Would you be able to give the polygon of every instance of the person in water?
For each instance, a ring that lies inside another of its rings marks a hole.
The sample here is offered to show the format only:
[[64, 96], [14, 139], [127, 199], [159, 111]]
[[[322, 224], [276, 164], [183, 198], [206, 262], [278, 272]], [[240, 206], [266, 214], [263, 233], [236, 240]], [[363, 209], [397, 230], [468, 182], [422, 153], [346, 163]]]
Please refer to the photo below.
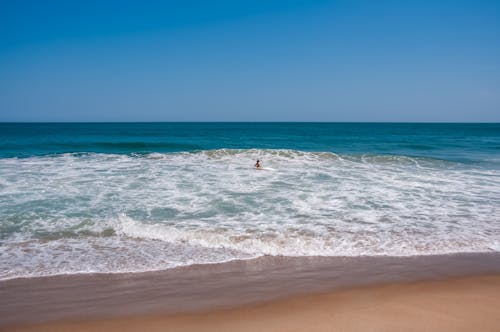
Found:
[[255, 168], [260, 169], [258, 168], [262, 168], [262, 167], [259, 160], [257, 160], [255, 166]]

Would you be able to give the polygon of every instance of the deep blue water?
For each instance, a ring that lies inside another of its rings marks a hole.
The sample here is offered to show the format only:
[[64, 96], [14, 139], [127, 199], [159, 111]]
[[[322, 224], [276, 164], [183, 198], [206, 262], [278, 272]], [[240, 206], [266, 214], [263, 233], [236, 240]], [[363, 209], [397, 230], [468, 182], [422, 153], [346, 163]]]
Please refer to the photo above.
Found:
[[226, 148], [237, 149], [286, 149], [306, 151], [322, 151], [346, 154], [384, 154], [427, 157], [464, 162], [483, 162], [494, 164], [500, 162], [500, 124], [471, 124], [417, 123], [0, 123], [0, 158], [37, 156], [51, 154], [85, 152], [124, 154], [136, 153], [194, 151]]

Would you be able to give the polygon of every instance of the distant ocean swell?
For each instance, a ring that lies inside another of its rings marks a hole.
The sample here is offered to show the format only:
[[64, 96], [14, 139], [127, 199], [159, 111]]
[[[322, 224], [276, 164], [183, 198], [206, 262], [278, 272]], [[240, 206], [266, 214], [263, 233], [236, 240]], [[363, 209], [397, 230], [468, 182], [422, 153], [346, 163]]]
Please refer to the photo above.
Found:
[[[69, 142], [65, 143], [61, 142], [50, 142], [50, 148], [57, 150], [62, 150], [76, 152], [101, 150], [113, 150], [118, 152], [125, 151], [125, 152], [132, 151], [139, 151], [143, 150], [148, 151], [166, 150], [167, 151], [186, 151], [200, 149], [198, 145], [189, 144], [161, 142], [126, 141], [122, 142], [96, 141], [98, 142]], [[2, 145], [1, 149], [7, 151], [27, 149], [28, 150], [35, 150], [41, 146], [38, 142], [26, 143], [24, 142], [20, 144], [11, 143]]]
[[[71, 153], [0, 159], [0, 278], [70, 273], [143, 271], [200, 263], [219, 262], [269, 255], [303, 256], [422, 255], [462, 252], [500, 251], [500, 170], [479, 165], [426, 157], [366, 154], [351, 155], [328, 152], [309, 152], [287, 149], [216, 149], [190, 152], [113, 154], [105, 153]], [[252, 167], [257, 158], [271, 170], [257, 171]]]

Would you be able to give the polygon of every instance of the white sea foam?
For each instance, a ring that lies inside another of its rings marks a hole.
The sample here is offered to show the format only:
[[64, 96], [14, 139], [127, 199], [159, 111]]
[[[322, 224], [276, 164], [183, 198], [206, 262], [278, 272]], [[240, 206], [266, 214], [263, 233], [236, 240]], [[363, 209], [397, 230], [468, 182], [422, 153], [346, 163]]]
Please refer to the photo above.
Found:
[[[267, 255], [314, 255], [337, 256], [368, 255], [413, 255], [464, 252], [497, 251], [500, 240], [500, 171], [433, 159], [375, 155], [352, 156], [284, 150], [234, 150], [222, 149], [192, 153], [149, 154], [145, 155], [75, 154], [17, 159], [0, 159], [0, 277], [86, 272], [143, 271], [196, 263], [218, 262]], [[256, 172], [252, 165], [258, 159], [273, 172]]]

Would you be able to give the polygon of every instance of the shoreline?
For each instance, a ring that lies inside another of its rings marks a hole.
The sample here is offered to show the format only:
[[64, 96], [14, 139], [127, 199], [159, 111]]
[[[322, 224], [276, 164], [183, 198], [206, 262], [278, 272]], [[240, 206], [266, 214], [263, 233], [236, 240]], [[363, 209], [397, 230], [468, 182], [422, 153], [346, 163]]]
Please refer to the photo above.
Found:
[[120, 320], [126, 317], [197, 315], [212, 312], [221, 312], [251, 306], [257, 306], [309, 296], [333, 295], [345, 291], [374, 287], [397, 286], [412, 283], [439, 282], [445, 280], [457, 280], [465, 277], [490, 275], [492, 279], [500, 278], [500, 253], [470, 253], [445, 255], [398, 257], [379, 256], [351, 257], [278, 257], [267, 256], [255, 259], [215, 264], [185, 266], [168, 270], [139, 273], [61, 275], [44, 277], [9, 279], [0, 282], [0, 329], [77, 321], [109, 321]]
[[219, 262], [201, 263], [196, 263], [152, 270], [123, 271], [111, 272], [80, 272], [58, 273], [43, 275], [13, 276], [2, 278], [0, 276], [0, 283], [23, 280], [37, 280], [66, 277], [68, 278], [90, 276], [137, 276], [151, 274], [165, 273], [171, 271], [177, 271], [187, 269], [210, 269], [217, 268], [218, 266], [238, 264], [248, 262], [252, 263], [262, 260], [270, 260], [278, 262], [290, 260], [303, 260], [307, 261], [314, 260], [322, 261], [337, 260], [343, 261], [356, 260], [374, 260], [423, 259], [427, 257], [432, 259], [436, 257], [449, 257], [454, 256], [458, 257], [481, 256], [491, 256], [500, 255], [500, 251], [495, 251], [466, 252], [454, 252], [438, 254], [406, 255], [369, 255], [347, 256], [291, 256], [281, 255], [277, 256], [269, 255], [264, 255], [256, 257], [246, 258], [237, 258]]

